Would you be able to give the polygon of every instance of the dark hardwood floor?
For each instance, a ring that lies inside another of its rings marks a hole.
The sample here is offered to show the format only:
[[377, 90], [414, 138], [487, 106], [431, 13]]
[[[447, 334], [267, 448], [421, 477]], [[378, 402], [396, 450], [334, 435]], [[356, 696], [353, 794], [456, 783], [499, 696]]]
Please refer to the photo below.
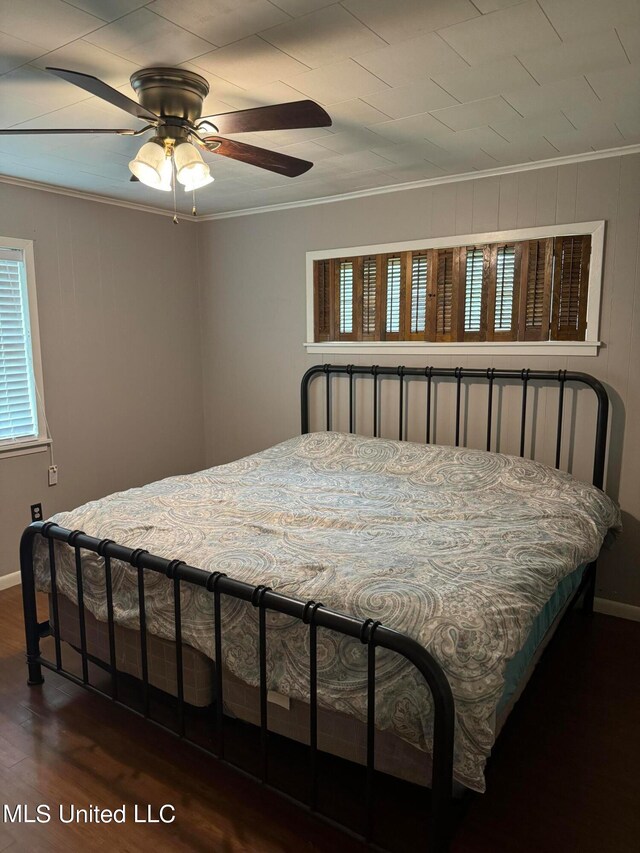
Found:
[[[271, 853], [275, 851], [361, 851], [365, 848], [241, 777], [126, 712], [47, 671], [43, 687], [27, 688], [24, 662], [20, 591], [16, 588], [0, 592], [0, 804], [50, 804], [56, 816], [48, 824], [0, 823], [0, 851], [86, 851], [206, 851]], [[640, 850], [640, 624], [599, 615], [589, 619], [577, 611], [569, 616], [537, 669], [524, 696], [507, 723], [487, 773], [487, 794], [472, 797], [452, 845], [453, 853], [622, 853]], [[175, 805], [177, 818], [173, 824], [60, 824], [57, 819], [58, 804], [112, 808], [127, 804]]]

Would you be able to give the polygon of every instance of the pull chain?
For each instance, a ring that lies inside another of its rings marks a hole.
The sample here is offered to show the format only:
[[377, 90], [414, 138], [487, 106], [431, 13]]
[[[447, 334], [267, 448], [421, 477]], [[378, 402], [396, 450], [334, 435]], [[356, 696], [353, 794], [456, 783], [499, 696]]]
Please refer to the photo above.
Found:
[[193, 189], [192, 192], [192, 214], [195, 218], [197, 215], [196, 200], [195, 189]]
[[172, 148], [171, 157], [171, 162], [172, 170], [171, 170], [173, 198], [174, 209], [173, 224], [179, 224], [177, 213], [176, 188], [175, 168], [174, 155], [173, 149]]

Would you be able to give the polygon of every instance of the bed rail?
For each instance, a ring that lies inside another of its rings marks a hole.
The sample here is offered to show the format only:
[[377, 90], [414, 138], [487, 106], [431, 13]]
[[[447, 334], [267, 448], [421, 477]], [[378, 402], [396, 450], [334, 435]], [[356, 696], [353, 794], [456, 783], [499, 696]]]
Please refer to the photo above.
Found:
[[[184, 721], [185, 709], [182, 660], [181, 593], [184, 583], [202, 587], [211, 595], [213, 608], [215, 662], [223, 661], [224, 632], [221, 617], [221, 597], [227, 596], [251, 603], [259, 612], [258, 638], [260, 717], [260, 775], [253, 777], [286, 798], [292, 798], [269, 782], [269, 734], [267, 716], [267, 645], [266, 612], [270, 610], [292, 617], [309, 626], [309, 688], [310, 716], [308, 766], [309, 787], [306, 800], [296, 798], [297, 803], [328, 822], [334, 822], [318, 810], [317, 794], [318, 776], [318, 700], [317, 631], [325, 628], [361, 641], [367, 648], [367, 736], [364, 796], [366, 821], [362, 833], [350, 832], [371, 843], [372, 839], [375, 777], [375, 746], [376, 647], [387, 649], [402, 656], [420, 671], [431, 691], [434, 708], [434, 732], [431, 791], [425, 794], [425, 808], [429, 807], [428, 849], [434, 853], [447, 851], [451, 829], [452, 788], [453, 784], [454, 702], [449, 682], [439, 663], [418, 642], [371, 619], [359, 619], [329, 609], [318, 602], [297, 600], [262, 586], [254, 586], [217, 572], [210, 573], [178, 560], [168, 560], [139, 549], [131, 549], [107, 539], [100, 540], [77, 530], [72, 531], [50, 522], [35, 522], [25, 529], [21, 539], [20, 553], [29, 685], [43, 684], [43, 667], [120, 704], [115, 649], [111, 560], [127, 563], [137, 572], [142, 665], [143, 717], [200, 749], [204, 748], [186, 737]], [[145, 579], [149, 573], [163, 574], [173, 582], [178, 714], [177, 730], [151, 718], [145, 611]], [[88, 650], [84, 610], [82, 551], [94, 552], [103, 559], [109, 635], [109, 663], [99, 663], [111, 676], [109, 694], [90, 683], [89, 664], [98, 662]], [[79, 677], [63, 667], [59, 630], [55, 548], [56, 541], [74, 548], [82, 673]], [[38, 622], [34, 570], [34, 545], [37, 538], [47, 540], [53, 622]], [[238, 770], [225, 756], [222, 666], [216, 665], [216, 699], [212, 714], [216, 734], [214, 750], [204, 750]], [[55, 660], [51, 661], [41, 654], [40, 639], [52, 635], [54, 639]]]

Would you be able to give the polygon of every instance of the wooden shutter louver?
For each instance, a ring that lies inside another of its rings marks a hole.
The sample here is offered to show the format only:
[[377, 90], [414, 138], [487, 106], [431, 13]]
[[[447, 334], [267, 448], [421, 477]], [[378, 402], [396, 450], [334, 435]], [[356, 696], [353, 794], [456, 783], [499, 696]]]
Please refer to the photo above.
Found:
[[487, 291], [487, 312], [486, 341], [512, 341], [517, 339], [518, 329], [519, 281], [522, 253], [522, 244], [493, 244], [490, 248], [489, 281]]
[[591, 246], [590, 235], [560, 236], [555, 239], [554, 256], [553, 299], [551, 325], [551, 336], [553, 340], [584, 340], [586, 332], [587, 295]]
[[332, 302], [331, 293], [332, 278], [331, 271], [332, 261], [328, 260], [315, 262], [314, 302], [315, 316], [315, 341], [326, 341], [332, 339]]
[[396, 340], [400, 339], [401, 323], [402, 266], [402, 260], [400, 255], [387, 257], [386, 264], [386, 316], [385, 325], [386, 339]]
[[465, 297], [464, 324], [465, 338], [468, 333], [480, 333], [482, 324], [482, 301], [483, 279], [484, 257], [482, 248], [469, 248], [466, 254]]
[[490, 253], [488, 245], [479, 247], [470, 247], [466, 249], [463, 279], [465, 281], [460, 283], [460, 288], [464, 288], [461, 297], [464, 301], [463, 312], [463, 341], [485, 341], [486, 329], [487, 287], [489, 280], [489, 269]]
[[363, 258], [362, 273], [363, 277], [362, 290], [362, 335], [363, 339], [374, 339], [376, 335], [377, 323], [377, 301], [378, 279], [378, 265], [376, 256], [371, 256]]
[[409, 337], [413, 339], [424, 340], [427, 326], [427, 307], [428, 291], [429, 261], [427, 253], [418, 253], [414, 252], [411, 257], [410, 274], [410, 291], [408, 324], [409, 330]]
[[338, 279], [338, 330], [340, 339], [351, 339], [355, 337], [354, 332], [355, 327], [354, 320], [354, 289], [355, 277], [354, 262], [351, 260], [343, 260], [338, 263], [337, 273]]
[[438, 250], [436, 286], [435, 291], [435, 340], [441, 342], [453, 341], [457, 327], [457, 288], [453, 286], [457, 281], [458, 252], [452, 248]]
[[515, 246], [498, 248], [496, 263], [496, 285], [494, 319], [494, 332], [505, 332], [511, 330], [512, 322], [514, 294]]
[[550, 238], [524, 242], [521, 278], [519, 340], [548, 340], [550, 315], [553, 242]]

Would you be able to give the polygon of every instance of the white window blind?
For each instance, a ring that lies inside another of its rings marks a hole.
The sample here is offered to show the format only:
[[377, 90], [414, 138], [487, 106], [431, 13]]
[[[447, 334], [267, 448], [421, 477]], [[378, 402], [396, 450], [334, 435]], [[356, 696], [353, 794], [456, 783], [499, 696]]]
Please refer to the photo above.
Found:
[[0, 247], [0, 443], [9, 442], [38, 436], [38, 421], [29, 316], [29, 308], [24, 253], [22, 249]]

